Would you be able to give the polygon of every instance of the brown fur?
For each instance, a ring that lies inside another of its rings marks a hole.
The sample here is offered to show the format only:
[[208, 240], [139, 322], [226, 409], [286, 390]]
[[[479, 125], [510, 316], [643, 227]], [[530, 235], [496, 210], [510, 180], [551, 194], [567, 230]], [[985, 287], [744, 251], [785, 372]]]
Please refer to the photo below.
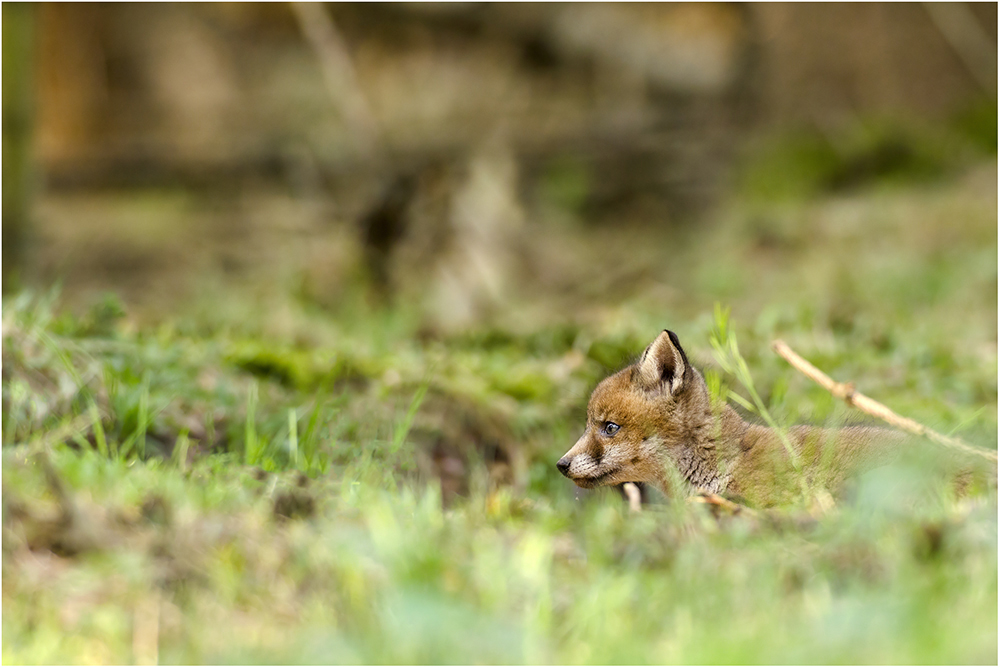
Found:
[[[756, 505], [772, 505], [794, 495], [799, 479], [785, 446], [773, 430], [746, 422], [727, 404], [713, 406], [703, 376], [690, 366], [675, 334], [666, 330], [647, 348], [638, 362], [606, 378], [596, 387], [589, 401], [586, 432], [558, 463], [559, 469], [579, 486], [586, 488], [634, 482], [652, 484], [669, 496], [673, 480], [682, 479], [688, 488], [680, 492], [703, 491], [741, 497]], [[870, 427], [851, 427], [835, 430], [796, 425], [787, 434], [806, 475], [824, 474], [823, 484], [834, 488], [855, 470], [888, 461], [902, 437], [896, 432]], [[609, 435], [609, 422], [619, 426], [618, 432]]]

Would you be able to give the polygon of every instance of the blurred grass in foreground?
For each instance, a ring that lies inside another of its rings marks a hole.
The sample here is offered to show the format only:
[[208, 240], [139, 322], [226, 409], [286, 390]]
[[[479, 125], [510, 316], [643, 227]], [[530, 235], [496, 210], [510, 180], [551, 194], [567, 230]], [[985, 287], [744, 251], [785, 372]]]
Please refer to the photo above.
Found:
[[[52, 462], [74, 494], [82, 520], [71, 538], [59, 533], [58, 511], [38, 470], [13, 449], [5, 450], [4, 660], [10, 662], [126, 662], [142, 660], [151, 642], [161, 662], [410, 663], [464, 662], [471, 663], [841, 663], [988, 663], [996, 655], [996, 499], [954, 505], [933, 494], [901, 507], [910, 475], [887, 494], [886, 479], [868, 479], [855, 502], [821, 521], [776, 528], [736, 519], [721, 526], [699, 508], [665, 506], [631, 517], [617, 502], [575, 504], [564, 498], [517, 499], [508, 491], [474, 496], [443, 511], [435, 486], [387, 488], [356, 468], [304, 484], [288, 473], [259, 478], [232, 462], [201, 460], [186, 474], [163, 464], [129, 466], [89, 453], [54, 452]], [[313, 499], [316, 505], [283, 503], [291, 495]], [[55, 536], [54, 553], [38, 548]], [[293, 520], [277, 514], [294, 506]]]
[[997, 501], [995, 488], [960, 500], [919, 456], [863, 477], [831, 514], [811, 518], [805, 497], [777, 511], [776, 520], [714, 519], [701, 507], [667, 503], [630, 517], [615, 494], [598, 494], [578, 502], [552, 464], [580, 432], [588, 392], [606, 372], [636, 354], [664, 326], [676, 330], [694, 363], [716, 374], [717, 392], [738, 385], [711, 362], [709, 339], [714, 301], [733, 305], [732, 329], [768, 412], [781, 424], [859, 419], [771, 354], [767, 345], [777, 334], [837, 380], [849, 381], [899, 412], [985, 447], [996, 447], [996, 163], [931, 183], [868, 189], [802, 201], [733, 202], [712, 224], [696, 229], [549, 230], [536, 241], [566, 257], [564, 288], [541, 294], [527, 284], [516, 307], [464, 335], [422, 337], [419, 315], [405, 308], [375, 311], [349, 299], [331, 312], [298, 303], [263, 301], [209, 301], [158, 323], [136, 323], [112, 296], [76, 317], [49, 298], [22, 294], [3, 303], [3, 661], [10, 663], [837, 663], [992, 663], [997, 657]]

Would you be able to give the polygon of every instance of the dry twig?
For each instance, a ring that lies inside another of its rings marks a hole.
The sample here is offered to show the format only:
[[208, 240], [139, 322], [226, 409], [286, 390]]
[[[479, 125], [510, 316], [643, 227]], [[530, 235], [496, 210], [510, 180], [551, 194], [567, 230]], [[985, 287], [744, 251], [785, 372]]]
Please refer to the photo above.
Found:
[[366, 154], [377, 147], [379, 138], [377, 125], [367, 100], [361, 88], [355, 66], [344, 40], [322, 3], [304, 2], [291, 2], [290, 7], [308, 44], [315, 54], [332, 100], [349, 127], [359, 149]]
[[995, 94], [997, 90], [997, 57], [996, 46], [975, 15], [966, 3], [947, 3], [923, 2], [923, 6], [935, 27], [962, 62], [968, 72], [987, 93]]
[[731, 516], [740, 515], [751, 517], [756, 517], [757, 513], [749, 507], [743, 505], [729, 500], [716, 494], [707, 492], [700, 492], [688, 498], [688, 503], [695, 503], [707, 505], [714, 516], [718, 517], [724, 513]]
[[911, 419], [900, 416], [882, 404], [856, 391], [852, 383], [840, 383], [835, 381], [793, 351], [787, 344], [780, 340], [775, 340], [772, 344], [773, 349], [799, 371], [823, 387], [834, 396], [844, 401], [849, 405], [880, 419], [901, 430], [920, 436], [924, 436], [939, 444], [997, 462], [997, 452], [985, 450], [968, 444], [957, 438], [943, 435]]
[[[94, 419], [93, 415], [81, 415], [68, 422], [48, 432], [42, 434], [31, 441], [27, 446], [26, 453], [45, 453], [57, 444], [66, 442], [75, 437], [81, 437], [87, 434], [93, 427]], [[103, 412], [98, 412], [99, 416], [103, 417]]]

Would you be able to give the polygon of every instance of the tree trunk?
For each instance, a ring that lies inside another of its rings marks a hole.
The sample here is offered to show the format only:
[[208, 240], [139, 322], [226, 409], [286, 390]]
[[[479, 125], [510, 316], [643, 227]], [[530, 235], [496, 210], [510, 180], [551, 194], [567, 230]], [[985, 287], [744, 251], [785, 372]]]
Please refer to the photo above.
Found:
[[26, 242], [30, 231], [31, 204], [34, 188], [32, 149], [32, 136], [34, 104], [35, 23], [36, 7], [30, 3], [2, 3], [3, 64], [2, 69], [3, 103], [2, 112], [2, 237], [3, 291], [8, 292], [18, 287], [25, 267]]

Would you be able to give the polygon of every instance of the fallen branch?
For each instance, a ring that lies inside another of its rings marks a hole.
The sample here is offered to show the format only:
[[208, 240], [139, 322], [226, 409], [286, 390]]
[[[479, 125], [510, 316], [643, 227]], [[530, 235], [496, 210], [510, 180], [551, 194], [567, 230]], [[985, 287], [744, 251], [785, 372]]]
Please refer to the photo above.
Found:
[[982, 88], [985, 92], [995, 95], [997, 90], [997, 65], [996, 46], [970, 8], [965, 3], [942, 3], [924, 2], [922, 4], [934, 26], [959, 58], [968, 72]]
[[291, 2], [290, 7], [309, 46], [315, 54], [332, 100], [348, 126], [359, 151], [366, 155], [378, 147], [379, 139], [378, 128], [367, 100], [361, 88], [355, 66], [344, 40], [322, 3], [306, 2]]
[[718, 518], [723, 512], [729, 515], [743, 515], [751, 517], [756, 517], [757, 513], [749, 507], [743, 505], [729, 500], [716, 494], [707, 492], [698, 492], [686, 500], [690, 503], [695, 503], [707, 505], [714, 516]]
[[[75, 437], [81, 437], [87, 434], [93, 427], [95, 418], [91, 414], [78, 416], [74, 419], [58, 427], [35, 438], [27, 445], [26, 453], [43, 453], [48, 451], [57, 444], [66, 442]], [[102, 416], [102, 412], [97, 412], [98, 419]]]
[[882, 404], [855, 390], [853, 383], [840, 383], [835, 381], [800, 356], [781, 340], [775, 340], [772, 344], [773, 349], [799, 371], [823, 387], [834, 396], [844, 401], [849, 405], [880, 419], [901, 430], [920, 436], [925, 436], [936, 443], [997, 462], [997, 452], [982, 449], [968, 444], [957, 438], [943, 435], [911, 419], [900, 416]]

